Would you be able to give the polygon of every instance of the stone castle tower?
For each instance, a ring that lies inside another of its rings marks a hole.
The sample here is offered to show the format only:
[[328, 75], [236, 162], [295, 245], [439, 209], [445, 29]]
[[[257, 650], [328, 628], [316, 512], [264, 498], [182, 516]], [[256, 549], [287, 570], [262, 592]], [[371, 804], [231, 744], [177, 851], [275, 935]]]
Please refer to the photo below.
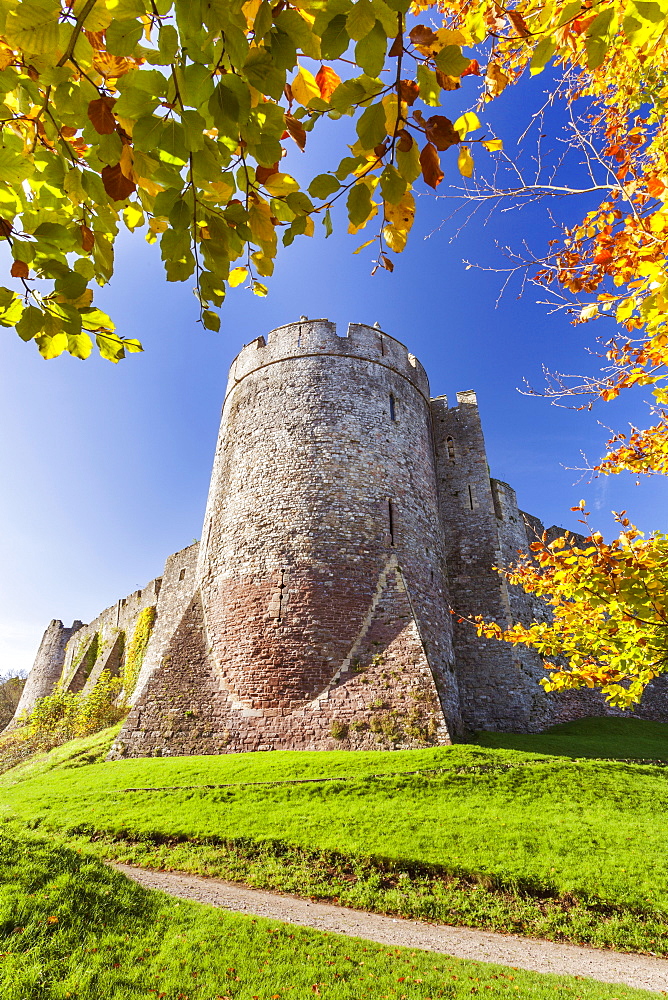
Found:
[[[107, 610], [88, 626], [50, 623], [16, 716], [59, 683], [70, 690], [91, 690], [104, 669], [125, 676], [130, 658], [138, 674], [129, 715], [113, 751], [115, 755], [211, 753], [266, 749], [364, 748], [445, 743], [478, 729], [535, 731], [559, 721], [607, 711], [600, 696], [580, 692], [548, 697], [538, 682], [545, 673], [538, 655], [479, 637], [449, 609], [471, 614], [481, 613], [504, 624], [546, 614], [544, 608], [500, 578], [493, 566], [513, 561], [543, 527], [538, 519], [519, 510], [512, 487], [490, 478], [475, 393], [461, 392], [452, 408], [444, 396], [431, 400], [426, 372], [405, 346], [376, 328], [352, 323], [343, 337], [329, 321], [301, 319], [247, 345], [233, 362], [226, 392], [201, 542], [169, 558], [162, 577]], [[657, 685], [645, 700], [642, 715], [668, 720], [666, 686]]]

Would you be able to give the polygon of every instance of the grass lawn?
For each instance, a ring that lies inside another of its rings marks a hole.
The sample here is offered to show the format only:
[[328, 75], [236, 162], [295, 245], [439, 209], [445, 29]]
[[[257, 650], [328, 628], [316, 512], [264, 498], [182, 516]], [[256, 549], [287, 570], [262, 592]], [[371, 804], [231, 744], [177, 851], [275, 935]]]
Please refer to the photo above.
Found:
[[146, 997], [164, 1000], [300, 1000], [317, 995], [329, 1000], [469, 1000], [473, 996], [546, 1000], [649, 1000], [655, 993], [565, 976], [543, 975], [402, 949], [395, 949], [270, 921], [228, 914], [200, 904], [177, 901], [134, 884], [91, 857], [26, 834], [15, 836], [5, 830], [0, 838], [0, 982], [3, 1000], [133, 1000]]
[[649, 745], [656, 760], [664, 727], [634, 720], [607, 719], [581, 722], [530, 738], [522, 750], [469, 745], [400, 752], [280, 752], [102, 762], [110, 733], [75, 742], [7, 772], [0, 780], [0, 818], [91, 845], [99, 855], [154, 867], [189, 870], [384, 912], [632, 950], [668, 955], [668, 772], [665, 767], [604, 759], [574, 759], [531, 752], [548, 737], [594, 752], [596, 739], [606, 755], [614, 744], [623, 758], [644, 757]]

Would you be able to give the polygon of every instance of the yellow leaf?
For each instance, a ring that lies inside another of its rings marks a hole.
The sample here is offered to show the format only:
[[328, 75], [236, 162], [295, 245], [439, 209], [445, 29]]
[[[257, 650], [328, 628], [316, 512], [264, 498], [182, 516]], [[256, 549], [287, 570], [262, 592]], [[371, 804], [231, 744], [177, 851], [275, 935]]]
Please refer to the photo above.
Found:
[[364, 249], [376, 241], [376, 237], [368, 240], [355, 249], [353, 252], [354, 256], [359, 253]]
[[249, 224], [254, 238], [263, 241], [271, 241], [274, 237], [274, 226], [271, 220], [271, 214], [269, 206], [266, 202], [258, 200], [250, 205], [249, 212]]
[[275, 172], [264, 182], [264, 186], [271, 195], [278, 197], [292, 193], [299, 190], [299, 185], [295, 178], [286, 173]]
[[402, 252], [406, 246], [407, 238], [407, 231], [399, 229], [392, 225], [384, 226], [383, 233], [383, 238], [390, 249], [397, 253]]
[[229, 273], [228, 282], [231, 287], [237, 287], [245, 281], [248, 275], [248, 269], [245, 267], [236, 267]]
[[[398, 124], [398, 131], [402, 130], [405, 126], [404, 118], [407, 112], [407, 103], [402, 101], [400, 107], [395, 93], [385, 95], [382, 99], [382, 104], [385, 111], [386, 127], [386, 131], [389, 136], [393, 136]], [[397, 122], [399, 112], [402, 118]]]
[[490, 63], [487, 68], [485, 80], [489, 94], [492, 98], [500, 95], [510, 81], [510, 79], [501, 69], [497, 63]]
[[119, 162], [122, 174], [127, 178], [134, 181], [135, 180], [133, 172], [133, 153], [132, 146], [128, 144], [123, 145]]
[[265, 297], [268, 293], [267, 287], [261, 283], [256, 281], [253, 285], [252, 289], [253, 293], [261, 297]]
[[482, 141], [482, 144], [489, 152], [500, 151], [503, 149], [503, 140], [496, 138], [495, 139], [485, 140]]
[[[64, 333], [56, 333], [53, 335], [44, 335], [35, 338], [40, 353], [46, 360], [51, 359], [56, 357], [63, 353], [68, 347], [68, 336]], [[49, 922], [55, 922], [52, 917]]]
[[168, 229], [169, 224], [166, 218], [153, 217], [149, 221], [149, 228], [152, 233], [156, 234], [160, 234], [164, 232]]
[[461, 139], [465, 138], [468, 133], [481, 128], [481, 124], [477, 115], [472, 112], [467, 112], [459, 117], [453, 124], [453, 128], [460, 133]]
[[392, 228], [407, 233], [411, 228], [413, 224], [415, 213], [415, 203], [414, 198], [411, 192], [407, 190], [397, 204], [391, 204], [386, 202], [384, 206], [385, 212], [385, 218]]
[[234, 185], [223, 180], [209, 182], [208, 187], [217, 195], [219, 202], [226, 202], [231, 198], [235, 190]]
[[462, 146], [461, 145], [457, 163], [460, 173], [465, 177], [471, 177], [473, 173], [474, 165], [473, 157], [472, 157], [468, 146]]
[[303, 236], [304, 235], [311, 237], [314, 235], [314, 230], [315, 228], [313, 219], [310, 215], [306, 220], [304, 232]]
[[307, 70], [300, 66], [299, 72], [291, 83], [292, 93], [295, 99], [306, 108], [310, 101], [316, 98], [321, 99], [320, 90], [314, 76]]

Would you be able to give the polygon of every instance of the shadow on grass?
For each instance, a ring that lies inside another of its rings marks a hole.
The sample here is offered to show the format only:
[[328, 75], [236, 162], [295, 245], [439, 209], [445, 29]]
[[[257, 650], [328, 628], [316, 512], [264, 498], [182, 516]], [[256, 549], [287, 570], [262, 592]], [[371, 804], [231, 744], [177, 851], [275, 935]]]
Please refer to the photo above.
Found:
[[520, 734], [479, 732], [469, 741], [475, 745], [487, 748], [504, 749], [576, 758], [589, 758], [668, 763], [668, 724], [631, 718], [592, 717], [558, 725], [538, 734]]

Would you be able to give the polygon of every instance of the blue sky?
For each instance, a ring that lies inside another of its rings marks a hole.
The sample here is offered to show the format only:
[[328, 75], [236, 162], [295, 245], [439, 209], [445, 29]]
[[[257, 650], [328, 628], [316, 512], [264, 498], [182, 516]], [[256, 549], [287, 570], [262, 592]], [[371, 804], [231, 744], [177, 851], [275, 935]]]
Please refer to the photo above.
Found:
[[[524, 377], [539, 388], [543, 383], [541, 365], [568, 372], [594, 371], [596, 362], [585, 352], [599, 330], [591, 325], [572, 327], [564, 315], [549, 315], [530, 288], [521, 299], [512, 284], [496, 304], [504, 277], [462, 265], [465, 259], [502, 268], [504, 260], [495, 243], [518, 245], [524, 237], [539, 251], [551, 235], [542, 207], [485, 218], [480, 214], [455, 235], [457, 225], [450, 223], [428, 236], [451, 210], [426, 194], [418, 199], [418, 218], [406, 254], [394, 257], [395, 271], [370, 277], [370, 256], [350, 253], [365, 237], [346, 236], [342, 218], [333, 237], [300, 238], [280, 256], [268, 298], [261, 299], [240, 288], [231, 292], [222, 311], [221, 332], [202, 331], [190, 285], [164, 282], [157, 247], [146, 246], [140, 233], [121, 238], [114, 281], [99, 294], [99, 304], [113, 315], [120, 333], [141, 339], [146, 351], [114, 366], [93, 357], [84, 363], [68, 356], [46, 362], [10, 330], [1, 329], [0, 448], [3, 487], [0, 493], [0, 673], [29, 668], [45, 625], [53, 618], [90, 620], [105, 607], [160, 575], [166, 556], [199, 537], [228, 366], [245, 342], [301, 315], [333, 319], [343, 328], [350, 322], [379, 323], [386, 332], [407, 344], [427, 368], [433, 395], [477, 389], [492, 474], [516, 487], [520, 506], [550, 523], [579, 527], [569, 508], [585, 497], [597, 528], [612, 532], [611, 510], [627, 509], [643, 530], [666, 529], [667, 483], [655, 479], [636, 486], [629, 476], [579, 482], [580, 450], [595, 460], [607, 435], [597, 420], [622, 429], [629, 420], [644, 421], [641, 393], [581, 414], [517, 392]], [[497, 112], [499, 134], [515, 129], [528, 98], [517, 92]], [[332, 147], [351, 126], [346, 119], [321, 143], [309, 140], [321, 170], [332, 166]], [[449, 178], [456, 182], [456, 154], [445, 160]], [[570, 204], [562, 210], [574, 222], [581, 207]], [[290, 156], [302, 172], [312, 160]]]

